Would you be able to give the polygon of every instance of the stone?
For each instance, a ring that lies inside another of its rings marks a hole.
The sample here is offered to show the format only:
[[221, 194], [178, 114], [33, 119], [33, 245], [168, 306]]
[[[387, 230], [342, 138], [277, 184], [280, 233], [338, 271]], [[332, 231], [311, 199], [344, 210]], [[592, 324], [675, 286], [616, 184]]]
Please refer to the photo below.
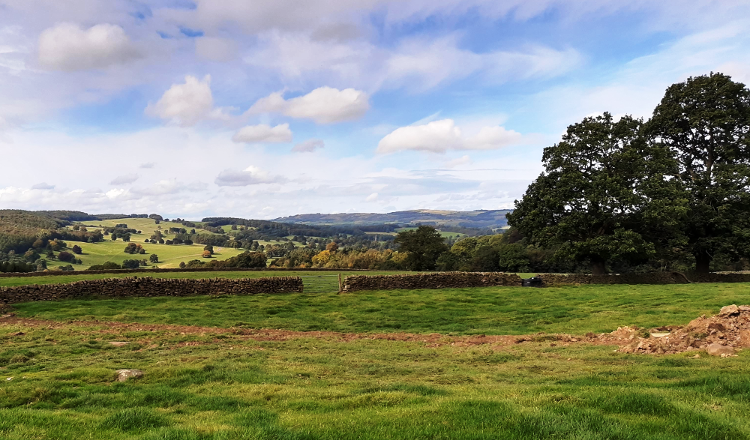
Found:
[[120, 382], [124, 382], [132, 378], [139, 378], [143, 376], [143, 372], [141, 370], [133, 369], [121, 369], [117, 371], [117, 380]]
[[711, 343], [706, 349], [707, 353], [712, 356], [722, 356], [722, 357], [734, 355], [736, 351], [732, 347], [724, 346], [717, 343]]
[[113, 341], [111, 342], [108, 343], [116, 347], [121, 347], [129, 344], [129, 342]]
[[720, 311], [719, 316], [725, 317], [726, 316], [730, 316], [737, 315], [741, 312], [740, 311], [738, 306], [733, 304], [734, 305], [730, 305], [723, 307]]

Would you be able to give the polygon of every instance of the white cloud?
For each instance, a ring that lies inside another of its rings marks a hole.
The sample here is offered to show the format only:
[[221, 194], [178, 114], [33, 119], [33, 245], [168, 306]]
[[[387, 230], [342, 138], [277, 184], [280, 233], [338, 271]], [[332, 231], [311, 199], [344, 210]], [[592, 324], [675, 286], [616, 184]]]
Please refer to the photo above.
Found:
[[47, 182], [43, 182], [34, 185], [30, 188], [33, 190], [51, 190], [55, 188], [55, 185], [51, 185], [46, 183]]
[[366, 197], [365, 201], [368, 202], [373, 202], [378, 200], [379, 195], [376, 191], [376, 193], [373, 193]]
[[139, 168], [144, 169], [151, 169], [155, 167], [155, 163], [153, 162], [147, 162], [149, 163], [144, 163], [139, 166]]
[[162, 96], [156, 104], [149, 104], [145, 111], [147, 115], [160, 118], [181, 126], [195, 126], [199, 121], [208, 117], [213, 110], [213, 98], [210, 86], [210, 75], [206, 75], [202, 81], [193, 76], [187, 75], [184, 84], [173, 84]]
[[139, 177], [138, 174], [129, 174], [125, 175], [121, 175], [116, 177], [112, 180], [110, 181], [110, 185], [122, 185], [129, 184], [133, 183], [138, 180]]
[[292, 152], [298, 153], [305, 152], [314, 152], [315, 150], [324, 148], [325, 144], [323, 140], [317, 139], [310, 139], [298, 144], [293, 147]]
[[449, 161], [444, 165], [448, 168], [454, 168], [459, 166], [468, 164], [472, 163], [470, 156], [466, 155], [463, 156]]
[[363, 116], [369, 108], [369, 96], [364, 92], [351, 88], [340, 90], [329, 87], [320, 87], [303, 96], [285, 100], [282, 92], [277, 92], [259, 100], [248, 110], [248, 114], [279, 113], [294, 118], [309, 119], [321, 124], [328, 124], [357, 119]]
[[286, 143], [292, 141], [293, 136], [288, 123], [277, 125], [273, 127], [265, 124], [246, 126], [241, 129], [232, 137], [232, 141], [236, 143]]
[[68, 23], [61, 23], [42, 32], [40, 36], [38, 45], [39, 49], [38, 55], [40, 63], [48, 68], [66, 71], [71, 71], [104, 68], [129, 62], [142, 56], [125, 32], [120, 26], [109, 24], [99, 24], [85, 30], [76, 24]]
[[424, 151], [438, 153], [444, 153], [449, 150], [484, 150], [497, 149], [519, 143], [523, 137], [518, 133], [499, 126], [490, 126], [482, 127], [476, 135], [467, 137], [463, 135], [461, 130], [452, 119], [444, 119], [421, 125], [413, 125], [399, 128], [386, 136], [378, 143], [377, 153], [386, 154], [409, 150]]
[[253, 166], [250, 166], [244, 170], [240, 171], [228, 169], [221, 172], [214, 181], [219, 186], [241, 187], [251, 185], [275, 183], [281, 183], [287, 180], [279, 176], [273, 176], [257, 167]]
[[232, 60], [237, 54], [237, 45], [233, 40], [225, 38], [213, 37], [200, 37], [195, 39], [196, 53], [199, 57], [212, 61], [225, 62]]

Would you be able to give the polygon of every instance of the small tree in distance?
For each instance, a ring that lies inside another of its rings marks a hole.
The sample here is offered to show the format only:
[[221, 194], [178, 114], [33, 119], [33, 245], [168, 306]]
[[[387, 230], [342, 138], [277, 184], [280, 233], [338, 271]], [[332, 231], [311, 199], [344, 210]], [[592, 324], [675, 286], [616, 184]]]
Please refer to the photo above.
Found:
[[158, 258], [157, 254], [151, 254], [149, 258], [149, 261], [152, 263], [157, 263], [159, 262], [159, 258]]

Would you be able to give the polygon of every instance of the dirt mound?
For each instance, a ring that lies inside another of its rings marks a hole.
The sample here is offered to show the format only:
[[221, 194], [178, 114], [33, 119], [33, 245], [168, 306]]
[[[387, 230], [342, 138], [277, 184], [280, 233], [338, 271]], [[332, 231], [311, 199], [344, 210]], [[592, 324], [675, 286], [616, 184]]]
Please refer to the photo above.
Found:
[[608, 335], [620, 340], [621, 352], [633, 353], [670, 354], [690, 351], [705, 350], [708, 354], [718, 356], [731, 356], [739, 348], [750, 348], [750, 306], [746, 305], [741, 306], [731, 305], [722, 308], [719, 314], [711, 317], [702, 316], [692, 321], [684, 327], [664, 327], [651, 330], [649, 337], [635, 336], [639, 331], [632, 333], [633, 337], [625, 338], [625, 332], [620, 329]]

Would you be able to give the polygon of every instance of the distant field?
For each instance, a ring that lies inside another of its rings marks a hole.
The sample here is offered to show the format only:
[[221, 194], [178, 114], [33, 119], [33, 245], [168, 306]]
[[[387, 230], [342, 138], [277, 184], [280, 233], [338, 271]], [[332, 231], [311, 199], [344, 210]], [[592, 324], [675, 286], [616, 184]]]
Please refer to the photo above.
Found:
[[[461, 233], [453, 232], [440, 231], [438, 227], [438, 230], [443, 238], [456, 238], [465, 236], [466, 234]], [[397, 232], [408, 231], [416, 230], [418, 228], [416, 227], [406, 227], [404, 228], [398, 228], [394, 234], [394, 236]]]
[[[129, 228], [141, 230], [145, 236], [144, 239], [149, 237], [161, 226], [162, 233], [166, 235], [169, 228], [184, 228], [189, 231], [194, 228], [187, 227], [179, 223], [171, 222], [161, 222], [157, 225], [153, 219], [143, 218], [122, 218], [124, 219], [100, 220], [82, 222], [80, 223], [87, 226], [96, 227], [102, 226], [109, 227], [113, 227], [118, 224], [127, 224]], [[197, 227], [195, 228], [199, 233], [206, 234], [215, 234], [206, 230], [198, 230], [201, 229]]]
[[[108, 240], [97, 243], [90, 243], [68, 242], [69, 247], [75, 244], [82, 248], [84, 254], [76, 256], [83, 261], [83, 265], [73, 265], [76, 270], [82, 270], [94, 265], [110, 261], [120, 264], [127, 259], [149, 259], [150, 254], [157, 254], [160, 262], [152, 265], [162, 268], [178, 268], [180, 262], [185, 262], [196, 259], [211, 261], [201, 257], [205, 245], [174, 245], [143, 243], [148, 236], [133, 234], [130, 241], [142, 245], [147, 253], [143, 255], [139, 254], [133, 255], [124, 252], [127, 243], [120, 240], [114, 241]], [[214, 259], [225, 260], [245, 251], [241, 249], [214, 247], [215, 252]], [[68, 264], [55, 261], [48, 261], [48, 266], [53, 267], [62, 264]]]

